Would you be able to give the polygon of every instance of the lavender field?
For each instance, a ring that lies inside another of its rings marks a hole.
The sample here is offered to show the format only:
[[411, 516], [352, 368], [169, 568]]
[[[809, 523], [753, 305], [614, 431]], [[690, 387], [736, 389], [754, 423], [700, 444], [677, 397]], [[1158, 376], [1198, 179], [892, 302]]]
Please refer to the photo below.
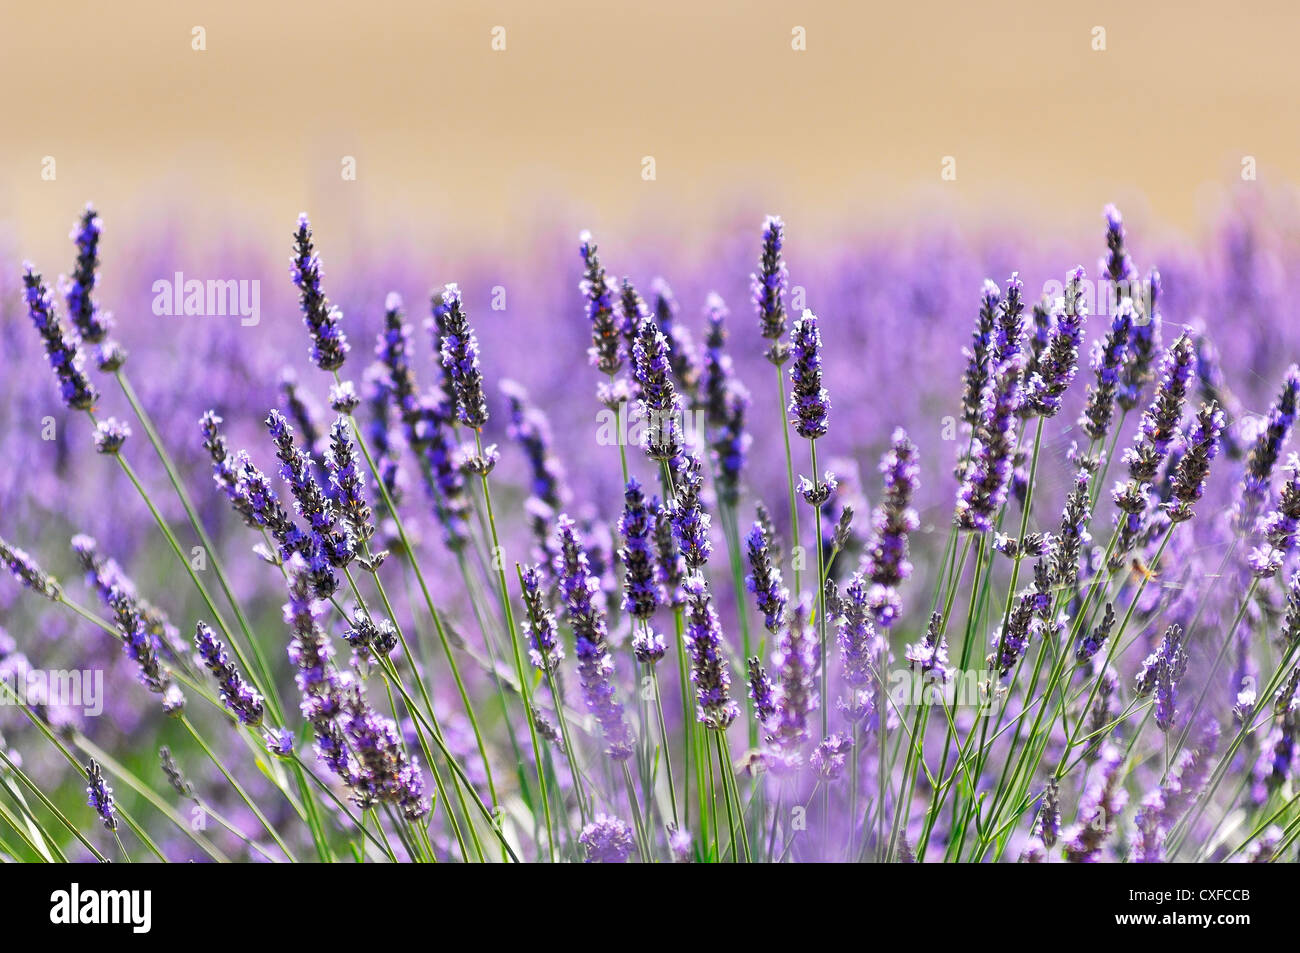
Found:
[[454, 275], [415, 252], [380, 263], [347, 260], [305, 214], [282, 229], [288, 263], [250, 263], [237, 243], [202, 276], [185, 274], [160, 233], [123, 236], [109, 208], [77, 210], [64, 260], [24, 263], [22, 247], [0, 251], [0, 553], [12, 577], [0, 585], [0, 856], [20, 861], [669, 862], [1295, 862], [1300, 832], [1294, 741], [1300, 716], [1300, 438], [1292, 439], [1300, 387], [1300, 331], [1286, 294], [1300, 272], [1300, 212], [1281, 195], [1259, 203], [1240, 195], [1202, 240], [1156, 245], [1112, 207], [1053, 236], [997, 226], [864, 231], [849, 239], [800, 235], [775, 215], [720, 228], [707, 261], [622, 234], [545, 234], [525, 262], [470, 261]]

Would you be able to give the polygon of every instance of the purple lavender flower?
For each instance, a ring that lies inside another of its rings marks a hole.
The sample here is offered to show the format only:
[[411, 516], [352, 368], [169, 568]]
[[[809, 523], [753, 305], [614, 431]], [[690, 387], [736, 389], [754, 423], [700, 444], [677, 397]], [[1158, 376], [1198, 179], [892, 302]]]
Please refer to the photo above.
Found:
[[726, 305], [719, 296], [711, 293], [706, 303], [707, 333], [699, 377], [699, 401], [705, 411], [709, 443], [715, 462], [715, 483], [720, 503], [734, 507], [739, 499], [739, 480], [751, 439], [745, 428], [745, 421], [750, 402], [749, 392], [736, 376], [731, 358], [724, 350], [726, 339], [725, 319], [727, 314]]
[[1053, 325], [1045, 347], [1027, 377], [1025, 404], [1032, 412], [1049, 419], [1055, 417], [1061, 409], [1063, 395], [1075, 378], [1078, 368], [1078, 357], [1087, 315], [1081, 288], [1086, 275], [1082, 267], [1077, 267], [1068, 276], [1064, 294], [1055, 304], [1051, 313]]
[[341, 326], [342, 312], [331, 305], [321, 288], [322, 270], [320, 260], [313, 247], [311, 227], [306, 212], [299, 215], [294, 241], [294, 254], [291, 259], [290, 277], [299, 290], [300, 308], [312, 342], [309, 354], [314, 364], [322, 370], [333, 371], [341, 367], [350, 348]]
[[688, 453], [681, 457], [676, 471], [675, 488], [675, 497], [669, 508], [673, 535], [686, 567], [692, 571], [703, 568], [712, 551], [712, 544], [709, 533], [711, 521], [710, 515], [704, 511], [702, 500], [703, 484], [700, 460], [693, 454]]
[[118, 595], [128, 597], [134, 602], [136, 611], [143, 621], [147, 632], [176, 659], [184, 657], [189, 651], [180, 638], [178, 631], [163, 611], [139, 595], [134, 584], [127, 576], [116, 561], [100, 553], [95, 539], [83, 534], [72, 537], [71, 545], [84, 572], [87, 584], [93, 588], [105, 605], [112, 610], [111, 600]]
[[180, 715], [185, 703], [184, 696], [172, 682], [171, 677], [159, 658], [160, 640], [149, 630], [138, 604], [129, 592], [116, 588], [111, 591], [107, 600], [122, 641], [124, 653], [137, 665], [139, 681], [151, 692], [160, 695], [165, 712], [171, 715]]
[[101, 344], [112, 329], [112, 315], [99, 310], [92, 297], [96, 282], [99, 263], [97, 253], [102, 223], [92, 205], [88, 203], [70, 236], [77, 246], [77, 260], [65, 292], [65, 298], [68, 314], [83, 342], [90, 344]]
[[265, 422], [276, 448], [276, 454], [282, 465], [280, 475], [290, 487], [297, 514], [308, 524], [310, 543], [304, 555], [310, 565], [318, 593], [325, 598], [337, 588], [337, 580], [330, 568], [344, 568], [355, 557], [355, 548], [352, 541], [338, 531], [333, 503], [324, 493], [312, 472], [310, 456], [294, 444], [292, 428], [278, 411], [271, 411]]
[[623, 610], [637, 620], [651, 617], [663, 597], [657, 574], [652, 540], [654, 527], [652, 507], [657, 507], [657, 500], [649, 503], [635, 478], [631, 478], [626, 485], [624, 510], [618, 527], [625, 544], [618, 554], [624, 568], [624, 587]]
[[95, 448], [98, 453], [106, 455], [115, 455], [120, 452], [131, 432], [129, 425], [112, 417], [96, 422], [93, 438]]
[[635, 658], [639, 663], [647, 665], [654, 665], [663, 659], [666, 654], [667, 646], [664, 637], [658, 632], [646, 625], [637, 630], [632, 638], [632, 646]]
[[632, 346], [634, 378], [639, 385], [641, 406], [646, 425], [644, 440], [646, 453], [650, 458], [661, 461], [670, 460], [682, 452], [682, 426], [681, 405], [672, 380], [666, 338], [652, 321], [643, 320]]
[[1116, 822], [1127, 802], [1127, 794], [1123, 787], [1121, 770], [1124, 759], [1119, 749], [1107, 744], [1102, 753], [1102, 767], [1083, 795], [1078, 812], [1079, 822], [1064, 833], [1064, 858], [1073, 863], [1094, 863], [1100, 860], [1106, 842], [1115, 831]]
[[1014, 273], [1008, 283], [1008, 291], [998, 307], [990, 358], [990, 374], [982, 395], [979, 415], [973, 427], [974, 446], [971, 458], [963, 463], [954, 521], [960, 529], [981, 532], [991, 532], [994, 517], [1006, 500], [1015, 460], [1018, 415], [1023, 399], [1022, 369], [1024, 332], [1019, 278]]
[[1266, 426], [1261, 430], [1247, 458], [1245, 474], [1235, 512], [1238, 524], [1245, 531], [1253, 531], [1256, 517], [1268, 506], [1270, 498], [1270, 485], [1273, 471], [1295, 422], [1298, 396], [1300, 398], [1300, 366], [1294, 364], [1288, 369], [1282, 389], [1270, 410]]
[[118, 825], [116, 808], [112, 790], [105, 780], [99, 763], [92, 758], [85, 768], [88, 780], [87, 793], [88, 797], [87, 804], [93, 808], [100, 817], [106, 829], [115, 833]]
[[1217, 455], [1225, 418], [1216, 403], [1202, 405], [1193, 423], [1184, 436], [1184, 448], [1176, 466], [1171, 481], [1171, 500], [1162, 505], [1171, 521], [1181, 522], [1191, 518], [1193, 505], [1201, 498], [1211, 462]]
[[1193, 370], [1194, 350], [1190, 337], [1184, 334], [1171, 346], [1161, 361], [1159, 383], [1153, 400], [1143, 415], [1135, 445], [1125, 452], [1123, 459], [1129, 470], [1129, 480], [1116, 482], [1112, 496], [1120, 512], [1117, 540], [1112, 550], [1110, 565], [1112, 569], [1118, 568], [1137, 541], [1146, 523], [1146, 516], [1150, 508], [1149, 490], [1167, 456], [1178, 430], [1188, 387]]
[[682, 582], [686, 573], [686, 566], [674, 536], [673, 519], [667, 507], [659, 506], [654, 513], [654, 543], [659, 581], [662, 587], [667, 604], [675, 607], [683, 604]]
[[951, 680], [953, 671], [949, 664], [947, 641], [943, 629], [943, 615], [936, 611], [931, 616], [925, 636], [921, 642], [907, 645], [904, 654], [914, 671], [919, 671], [923, 678], [944, 684]]
[[61, 399], [69, 408], [79, 410], [93, 410], [100, 396], [83, 372], [77, 341], [66, 333], [55, 311], [51, 297], [40, 276], [30, 263], [25, 263], [23, 277], [25, 300], [29, 316], [41, 337], [49, 363], [59, 381]]
[[61, 586], [57, 580], [46, 572], [23, 550], [0, 538], [0, 560], [11, 572], [20, 584], [52, 601], [60, 601], [63, 595]]
[[584, 276], [578, 287], [586, 300], [587, 316], [592, 326], [593, 346], [588, 350], [591, 361], [602, 373], [613, 376], [623, 366], [622, 344], [614, 307], [614, 288], [597, 254], [597, 248], [589, 232], [583, 231], [579, 237], [581, 254], [585, 267]]
[[845, 589], [843, 598], [837, 600], [840, 617], [837, 626], [837, 638], [844, 681], [848, 688], [848, 696], [838, 701], [838, 706], [852, 722], [866, 721], [874, 712], [879, 683], [876, 669], [885, 650], [884, 640], [879, 636], [873, 623], [872, 600], [872, 583], [860, 572], [854, 574]]
[[1086, 662], [1095, 656], [1105, 644], [1108, 639], [1115, 622], [1115, 616], [1113, 604], [1107, 601], [1104, 608], [1103, 616], [1100, 622], [1090, 630], [1085, 629], [1080, 635], [1075, 650], [1075, 657], [1077, 662], [1082, 663]]
[[784, 224], [781, 218], [768, 215], [764, 221], [762, 250], [757, 273], [751, 275], [751, 288], [759, 319], [761, 336], [773, 342], [765, 353], [769, 361], [778, 366], [786, 360], [789, 347], [780, 340], [785, 334], [786, 316], [784, 299], [788, 289], [788, 272], [782, 256], [784, 240]]
[[564, 657], [564, 648], [558, 637], [555, 617], [547, 605], [542, 586], [542, 579], [539, 567], [532, 565], [523, 568], [521, 572], [522, 589], [527, 619], [526, 628], [529, 640], [529, 653], [532, 664], [541, 671], [554, 670]]
[[1155, 692], [1155, 721], [1162, 731], [1168, 731], [1176, 714], [1177, 689], [1188, 664], [1188, 656], [1183, 643], [1184, 630], [1180, 625], [1172, 624], [1166, 631], [1156, 651], [1147, 656], [1136, 678], [1135, 692], [1140, 698]]
[[982, 287], [980, 307], [970, 347], [963, 348], [963, 354], [968, 362], [963, 381], [963, 419], [974, 428], [981, 422], [984, 394], [990, 379], [990, 356], [997, 313], [1001, 305], [1001, 291], [995, 283], [986, 279]]
[[912, 574], [912, 565], [908, 559], [908, 536], [919, 527], [919, 518], [911, 502], [918, 488], [919, 470], [916, 448], [902, 428], [896, 428], [891, 439], [891, 448], [882, 458], [879, 469], [883, 476], [884, 498], [872, 513], [873, 537], [863, 561], [863, 571], [877, 589], [874, 598], [876, 624], [884, 628], [891, 627], [898, 614], [899, 606], [897, 587]]
[[252, 727], [259, 725], [263, 719], [264, 708], [262, 696], [246, 682], [228, 657], [225, 647], [204, 622], [198, 622], [194, 642], [199, 655], [218, 683], [222, 704], [236, 716], [242, 724]]
[[1134, 322], [1134, 312], [1132, 302], [1124, 299], [1116, 308], [1110, 328], [1104, 339], [1094, 342], [1091, 358], [1091, 366], [1097, 377], [1096, 383], [1088, 387], [1086, 408], [1077, 422], [1091, 440], [1100, 441], [1108, 433], [1113, 420], [1115, 396], [1119, 383], [1119, 374], [1127, 355]]
[[781, 570], [772, 559], [771, 542], [763, 521], [755, 521], [746, 539], [750, 574], [746, 576], [746, 587], [755, 597], [759, 611], [763, 613], [765, 627], [775, 634], [782, 625], [789, 593], [782, 583]]
[[619, 296], [616, 303], [616, 311], [624, 340], [626, 353], [633, 354], [634, 345], [641, 334], [643, 327], [650, 322], [650, 311], [644, 300], [633, 284], [630, 278], [624, 277], [621, 282]]
[[586, 849], [588, 863], [626, 863], [634, 848], [634, 844], [631, 830], [623, 821], [599, 812], [583, 829], [578, 840]]
[[564, 614], [575, 634], [575, 651], [584, 698], [590, 712], [599, 724], [607, 744], [606, 753], [617, 762], [627, 760], [633, 752], [632, 737], [624, 717], [623, 706], [617, 699], [614, 681], [614, 662], [608, 651], [605, 614], [595, 599], [600, 590], [599, 579], [592, 574], [588, 554], [578, 537], [574, 521], [565, 514], [557, 518], [558, 547], [554, 569], [564, 607]]
[[442, 291], [442, 300], [446, 311], [441, 334], [440, 354], [443, 368], [452, 385], [456, 415], [462, 423], [474, 430], [481, 430], [488, 418], [488, 413], [479, 363], [477, 339], [468, 321], [457, 284], [447, 284]]
[[1131, 410], [1138, 405], [1142, 388], [1153, 379], [1151, 369], [1156, 354], [1160, 348], [1162, 319], [1158, 307], [1158, 300], [1162, 290], [1159, 272], [1153, 269], [1149, 273], [1145, 302], [1139, 299], [1136, 306], [1134, 324], [1130, 346], [1130, 356], [1121, 371], [1121, 378], [1116, 400], [1121, 409]]
[[301, 695], [300, 708], [304, 717], [312, 726], [315, 737], [315, 750], [320, 761], [338, 776], [343, 783], [350, 786], [358, 780], [346, 739], [336, 720], [342, 709], [341, 694], [343, 683], [333, 664], [334, 650], [319, 623], [326, 613], [326, 604], [316, 597], [309, 567], [300, 555], [295, 554], [287, 564], [289, 601], [284, 605], [284, 618], [293, 635], [288, 648], [289, 659], [296, 669], [295, 682]]
[[779, 676], [776, 712], [769, 722], [769, 738], [772, 744], [771, 762], [777, 770], [797, 768], [802, 760], [802, 747], [809, 739], [809, 720], [819, 704], [815, 683], [818, 661], [817, 639], [810, 626], [810, 601], [805, 596], [791, 605], [787, 623], [779, 633], [777, 647], [773, 654], [772, 663]]
[[1127, 285], [1135, 276], [1137, 272], [1126, 250], [1126, 238], [1121, 212], [1112, 204], [1108, 204], [1103, 212], [1106, 223], [1106, 234], [1107, 256], [1101, 261], [1101, 268], [1107, 279], [1120, 286], [1122, 293], [1127, 294]]
[[753, 704], [754, 717], [760, 726], [764, 726], [776, 711], [776, 704], [772, 682], [757, 655], [746, 659], [749, 696]]
[[853, 747], [853, 741], [850, 736], [834, 732], [817, 745], [810, 758], [810, 763], [819, 778], [828, 783], [838, 780], [846, 766], [849, 753]]
[[371, 538], [375, 531], [371, 509], [365, 498], [365, 481], [352, 440], [351, 428], [346, 418], [340, 416], [331, 427], [330, 447], [326, 458], [334, 500], [339, 513], [351, 537], [359, 543]]
[[331, 385], [329, 392], [329, 405], [337, 414], [350, 415], [360, 406], [361, 398], [352, 381], [343, 381]]
[[691, 660], [690, 678], [696, 689], [698, 719], [707, 729], [725, 730], [738, 716], [738, 708], [730, 696], [730, 673], [725, 659], [720, 622], [712, 605], [710, 591], [703, 575], [689, 576], [684, 585], [687, 608], [684, 641]]
[[830, 404], [828, 391], [822, 386], [822, 341], [816, 316], [806, 308], [801, 317], [794, 323], [791, 333], [791, 351], [793, 359], [789, 372], [792, 388], [787, 410], [791, 424], [800, 436], [812, 440], [825, 436], [828, 430]]

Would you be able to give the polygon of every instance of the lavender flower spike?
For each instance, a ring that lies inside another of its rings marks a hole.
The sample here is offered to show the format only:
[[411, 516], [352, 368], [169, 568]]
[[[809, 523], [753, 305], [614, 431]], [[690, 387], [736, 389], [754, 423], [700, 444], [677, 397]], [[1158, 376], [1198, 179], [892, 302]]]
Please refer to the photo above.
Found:
[[634, 377], [640, 386], [640, 398], [646, 424], [645, 435], [645, 451], [650, 458], [661, 461], [671, 460], [682, 451], [682, 429], [681, 406], [673, 384], [666, 337], [651, 320], [643, 320], [632, 348]]
[[725, 658], [720, 622], [711, 602], [711, 596], [704, 576], [696, 574], [690, 577], [684, 584], [687, 601], [686, 630], [684, 636], [686, 647], [691, 659], [691, 680], [696, 687], [698, 721], [707, 729], [725, 730], [739, 714], [738, 706], [730, 697], [730, 675]]
[[342, 313], [331, 305], [321, 288], [322, 269], [319, 257], [314, 250], [311, 227], [306, 213], [302, 213], [299, 217], [294, 239], [294, 254], [291, 259], [290, 277], [299, 290], [300, 307], [306, 327], [312, 339], [310, 357], [317, 367], [326, 371], [334, 371], [342, 366], [350, 347], [341, 326]]
[[635, 619], [649, 619], [662, 599], [662, 590], [657, 576], [653, 546], [653, 507], [657, 506], [657, 500], [648, 506], [644, 493], [635, 478], [630, 478], [626, 486], [624, 511], [618, 527], [625, 543], [618, 554], [624, 568], [624, 587], [623, 610]]
[[1086, 276], [1083, 267], [1076, 267], [1068, 277], [1063, 297], [1057, 301], [1052, 311], [1053, 326], [1047, 343], [1028, 381], [1026, 395], [1026, 405], [1032, 412], [1049, 419], [1055, 417], [1061, 409], [1063, 395], [1076, 376], [1078, 368], [1078, 359], [1087, 313], [1082, 294], [1082, 283]]
[[746, 659], [749, 691], [749, 696], [752, 702], [755, 718], [760, 726], [765, 725], [776, 711], [776, 705], [772, 683], [766, 671], [762, 666], [759, 658], [755, 656]]
[[97, 278], [98, 258], [97, 253], [101, 230], [101, 220], [92, 205], [88, 203], [70, 236], [77, 246], [77, 258], [73, 273], [65, 291], [65, 300], [69, 317], [77, 329], [82, 341], [88, 344], [98, 344], [104, 341], [112, 327], [111, 315], [98, 309], [92, 297]]
[[589, 232], [583, 231], [579, 237], [581, 254], [585, 267], [584, 275], [579, 287], [587, 302], [587, 316], [591, 324], [593, 344], [589, 351], [591, 361], [602, 373], [613, 376], [622, 367], [623, 359], [619, 326], [615, 317], [614, 298], [615, 289], [597, 255], [597, 248]]
[[62, 597], [62, 587], [56, 579], [47, 573], [23, 550], [10, 544], [0, 537], [0, 563], [4, 564], [22, 585], [52, 601], [60, 601]]
[[241, 724], [252, 727], [259, 725], [263, 719], [264, 707], [261, 695], [247, 683], [228, 657], [225, 647], [204, 622], [198, 622], [196, 628], [194, 644], [205, 665], [217, 681], [223, 705], [235, 715]]
[[785, 335], [786, 314], [784, 300], [788, 287], [788, 272], [782, 256], [784, 237], [784, 224], [780, 217], [768, 216], [763, 225], [763, 245], [757, 273], [751, 275], [751, 287], [759, 318], [761, 335], [773, 342], [766, 353], [768, 360], [778, 366], [786, 360], [789, 347], [780, 339]]
[[1017, 437], [1016, 428], [1023, 399], [1023, 353], [1024, 331], [1019, 277], [1013, 273], [1008, 283], [1008, 292], [999, 305], [991, 354], [991, 372], [982, 397], [977, 422], [973, 425], [974, 449], [972, 457], [963, 464], [954, 521], [960, 529], [987, 532], [991, 531], [993, 518], [1006, 499], [1014, 465]]
[[1215, 401], [1201, 407], [1194, 422], [1184, 437], [1184, 450], [1174, 470], [1171, 483], [1171, 500], [1162, 505], [1171, 521], [1181, 522], [1193, 517], [1192, 507], [1202, 496], [1211, 461], [1217, 456], [1225, 417]]
[[746, 539], [748, 555], [751, 572], [746, 577], [746, 587], [755, 597], [759, 610], [764, 616], [764, 623], [769, 632], [776, 633], [782, 625], [789, 593], [783, 585], [781, 571], [772, 558], [771, 543], [762, 520], [755, 522]]
[[1134, 313], [1131, 301], [1124, 300], [1116, 308], [1109, 331], [1103, 340], [1095, 342], [1091, 358], [1091, 366], [1097, 377], [1096, 383], [1088, 387], [1087, 404], [1078, 422], [1088, 437], [1095, 441], [1101, 440], [1109, 431], [1113, 419], [1115, 396], [1119, 381], [1119, 375], [1127, 354], [1133, 327]]
[[887, 628], [893, 624], [899, 610], [897, 588], [912, 573], [912, 565], [908, 558], [908, 538], [919, 526], [918, 514], [911, 504], [918, 487], [919, 468], [916, 448], [902, 428], [896, 428], [892, 436], [891, 448], [882, 459], [880, 467], [884, 483], [884, 499], [873, 511], [873, 537], [869, 551], [864, 555], [863, 568], [878, 593], [875, 599], [877, 624]]
[[815, 681], [818, 664], [817, 640], [810, 627], [810, 602], [806, 596], [791, 606], [787, 622], [778, 639], [777, 649], [773, 654], [773, 665], [779, 674], [779, 686], [777, 696], [777, 710], [769, 725], [773, 751], [772, 763], [778, 770], [796, 768], [802, 761], [802, 746], [809, 740], [809, 720], [819, 704]]
[[702, 501], [703, 483], [700, 460], [691, 453], [682, 458], [677, 471], [676, 496], [669, 510], [674, 538], [687, 568], [695, 571], [704, 566], [713, 550], [709, 531], [712, 518], [704, 510]]
[[607, 744], [606, 753], [617, 762], [630, 758], [633, 751], [632, 737], [624, 715], [623, 707], [616, 697], [613, 660], [609, 653], [605, 615], [595, 598], [600, 588], [599, 580], [591, 573], [588, 555], [579, 539], [574, 521], [565, 514], [557, 518], [558, 542], [555, 571], [566, 617], [575, 634], [575, 649], [583, 694], [587, 707], [600, 726]]
[[555, 617], [546, 603], [539, 566], [531, 565], [523, 568], [521, 572], [522, 589], [526, 615], [526, 627], [529, 640], [529, 653], [532, 664], [543, 672], [556, 669], [564, 657], [564, 648], [558, 636]]
[[828, 391], [822, 386], [821, 350], [822, 343], [817, 316], [805, 308], [802, 315], [794, 324], [791, 332], [793, 361], [789, 371], [792, 388], [788, 410], [790, 421], [800, 436], [812, 440], [825, 436], [828, 430], [830, 404]]
[[1256, 518], [1268, 506], [1271, 493], [1270, 484], [1274, 469], [1295, 422], [1297, 409], [1297, 401], [1300, 396], [1300, 366], [1293, 364], [1289, 369], [1278, 397], [1270, 409], [1267, 424], [1259, 434], [1248, 456], [1241, 491], [1235, 514], [1239, 525], [1245, 532], [1253, 531]]
[[488, 418], [488, 413], [479, 363], [477, 339], [468, 321], [457, 284], [447, 284], [442, 291], [442, 301], [446, 310], [441, 337], [440, 354], [443, 367], [452, 385], [456, 415], [462, 423], [474, 430], [481, 430]]
[[375, 531], [371, 509], [365, 498], [365, 480], [352, 439], [351, 427], [345, 417], [338, 417], [332, 426], [330, 446], [326, 459], [336, 507], [352, 538], [358, 541], [369, 540]]
[[82, 370], [82, 360], [75, 337], [70, 337], [65, 331], [55, 311], [51, 297], [39, 274], [34, 271], [30, 263], [24, 265], [23, 279], [25, 300], [29, 316], [41, 337], [49, 363], [58, 378], [61, 398], [70, 409], [93, 410], [100, 396]]
[[88, 781], [87, 792], [88, 798], [87, 802], [100, 817], [106, 829], [115, 832], [118, 826], [116, 808], [112, 790], [103, 777], [102, 770], [98, 762], [93, 759], [85, 766]]

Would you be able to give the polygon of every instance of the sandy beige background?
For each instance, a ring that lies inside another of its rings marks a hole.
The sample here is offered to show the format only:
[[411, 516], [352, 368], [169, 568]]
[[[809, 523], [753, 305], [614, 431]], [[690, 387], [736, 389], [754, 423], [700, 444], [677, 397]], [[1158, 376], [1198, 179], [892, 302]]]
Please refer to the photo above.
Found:
[[[0, 81], [8, 106], [0, 147], [0, 223], [31, 254], [64, 253], [70, 215], [89, 197], [120, 222], [154, 214], [184, 215], [279, 241], [301, 207], [361, 238], [385, 225], [456, 232], [469, 242], [503, 246], [562, 203], [600, 229], [656, 218], [687, 234], [741, 202], [854, 227], [923, 214], [989, 217], [1000, 209], [1025, 222], [1083, 221], [1093, 230], [1102, 203], [1121, 200], [1131, 216], [1192, 230], [1239, 177], [1241, 156], [1256, 156], [1261, 181], [1300, 181], [1300, 6], [1292, 2], [1232, 4], [1153, 2], [860, 3], [675, 0], [630, 4], [576, 0], [464, 2], [84, 2], [10, 3], [0, 26]], [[957, 159], [957, 182], [939, 182], [944, 155]], [[344, 155], [357, 158], [357, 182], [341, 180]], [[791, 51], [791, 29], [806, 28], [807, 52]], [[41, 181], [42, 157], [57, 160], [57, 180]], [[656, 159], [657, 181], [641, 180], [641, 158]], [[491, 50], [491, 29], [506, 27], [506, 51]], [[1093, 26], [1106, 28], [1107, 50], [1091, 50]], [[206, 52], [190, 48], [195, 24], [206, 29]]]

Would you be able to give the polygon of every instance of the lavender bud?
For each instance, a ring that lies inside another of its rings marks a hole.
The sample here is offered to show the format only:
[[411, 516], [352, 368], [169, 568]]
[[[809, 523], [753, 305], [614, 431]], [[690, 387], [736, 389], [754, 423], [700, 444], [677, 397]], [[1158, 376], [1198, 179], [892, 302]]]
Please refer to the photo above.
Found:
[[822, 386], [821, 338], [817, 316], [805, 308], [802, 315], [794, 324], [791, 334], [793, 360], [789, 372], [792, 388], [787, 410], [791, 424], [800, 436], [812, 440], [825, 436], [828, 430], [830, 404], [828, 391]]
[[776, 633], [782, 624], [789, 591], [783, 586], [781, 571], [772, 559], [771, 540], [761, 521], [756, 521], [747, 537], [747, 551], [751, 572], [746, 577], [746, 587], [755, 597], [759, 611], [764, 614], [764, 623], [769, 632]]
[[228, 657], [225, 647], [206, 624], [198, 622], [194, 643], [200, 657], [215, 679], [220, 690], [219, 697], [225, 707], [234, 714], [242, 724], [252, 727], [259, 725], [263, 717], [264, 707], [261, 695], [247, 683]]
[[456, 414], [462, 423], [475, 430], [480, 430], [489, 419], [478, 355], [478, 343], [464, 310], [461, 294], [456, 284], [446, 284], [441, 296], [446, 310], [441, 337], [440, 354], [443, 368], [452, 384]]
[[760, 334], [773, 342], [765, 354], [772, 363], [779, 366], [787, 358], [787, 347], [781, 340], [785, 333], [786, 314], [784, 300], [788, 287], [788, 272], [782, 256], [784, 237], [784, 224], [780, 217], [766, 216], [763, 228], [763, 245], [757, 273], [751, 275], [751, 288], [760, 323]]
[[61, 399], [70, 409], [93, 410], [100, 396], [83, 372], [77, 341], [66, 333], [55, 311], [51, 297], [39, 274], [27, 262], [24, 266], [23, 279], [25, 300], [29, 316], [41, 337], [49, 363], [58, 379]]
[[312, 343], [309, 353], [313, 363], [322, 370], [333, 371], [341, 367], [350, 348], [341, 326], [342, 313], [328, 301], [321, 288], [322, 269], [319, 257], [314, 252], [311, 227], [306, 213], [301, 213], [294, 237], [294, 254], [291, 259], [290, 277], [299, 290], [300, 308]]
[[89, 202], [70, 235], [77, 247], [76, 263], [65, 293], [65, 298], [68, 314], [83, 342], [96, 345], [105, 340], [112, 327], [112, 315], [99, 310], [92, 297], [97, 278], [97, 270], [100, 263], [97, 254], [102, 225], [100, 218]]
[[584, 231], [579, 236], [580, 250], [585, 266], [584, 276], [579, 287], [587, 302], [587, 315], [592, 327], [593, 345], [589, 350], [591, 362], [603, 373], [612, 376], [622, 367], [623, 359], [619, 327], [616, 320], [613, 302], [614, 289], [597, 254], [597, 248], [589, 232]]
[[649, 507], [638, 482], [633, 478], [627, 482], [625, 493], [625, 507], [618, 527], [626, 545], [618, 553], [624, 568], [624, 589], [623, 610], [634, 618], [645, 619], [652, 616], [662, 598], [662, 590], [658, 581], [652, 542], [653, 528], [653, 512], [650, 506], [658, 506], [654, 500]]
[[738, 716], [738, 708], [729, 695], [730, 675], [724, 652], [720, 622], [711, 602], [711, 595], [703, 575], [693, 575], [684, 582], [687, 603], [686, 626], [683, 639], [691, 661], [691, 679], [696, 689], [698, 720], [708, 729], [725, 730]]
[[0, 560], [10, 571], [20, 584], [52, 601], [60, 601], [62, 597], [62, 588], [57, 580], [42, 570], [38, 564], [23, 550], [0, 538]]
[[115, 832], [118, 826], [116, 808], [111, 787], [105, 781], [99, 763], [92, 758], [85, 768], [88, 781], [87, 793], [88, 797], [88, 805], [95, 809], [107, 830]]
[[555, 670], [564, 657], [564, 650], [558, 636], [555, 617], [547, 605], [539, 567], [532, 565], [522, 568], [521, 576], [523, 597], [527, 619], [526, 627], [529, 640], [529, 653], [532, 664], [542, 672]]

